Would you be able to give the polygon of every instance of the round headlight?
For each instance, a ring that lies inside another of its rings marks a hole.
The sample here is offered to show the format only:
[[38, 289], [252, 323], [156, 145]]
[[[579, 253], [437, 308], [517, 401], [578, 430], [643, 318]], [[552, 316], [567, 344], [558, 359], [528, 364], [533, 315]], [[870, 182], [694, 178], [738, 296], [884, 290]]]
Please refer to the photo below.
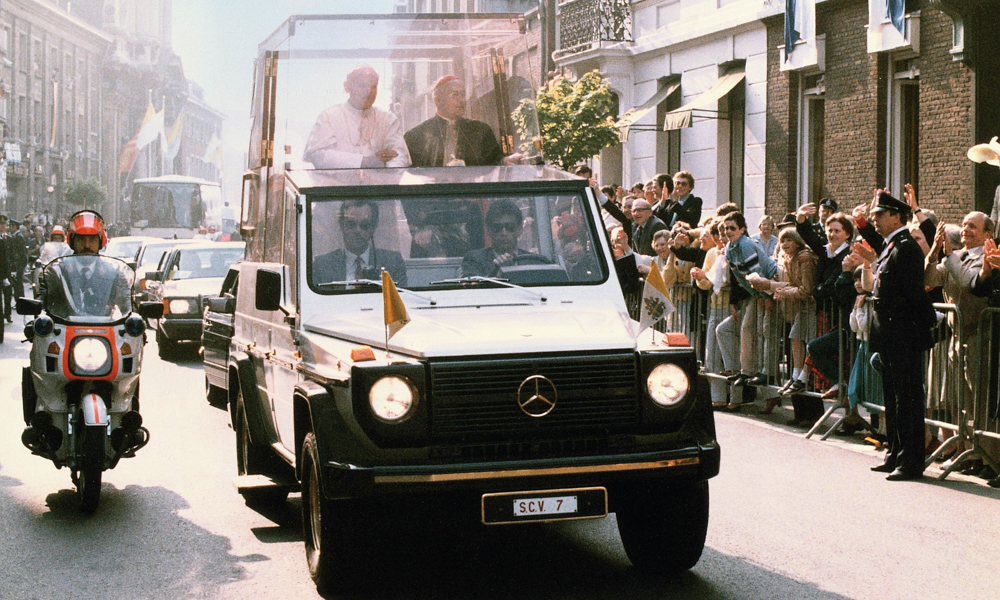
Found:
[[90, 337], [76, 339], [73, 344], [71, 355], [73, 371], [94, 375], [102, 375], [110, 371], [110, 350], [107, 340]]
[[191, 308], [191, 301], [184, 299], [175, 299], [169, 301], [169, 312], [175, 314], [185, 314], [189, 312]]
[[662, 406], [673, 406], [683, 399], [690, 387], [689, 379], [684, 371], [676, 365], [669, 363], [665, 363], [656, 366], [650, 373], [647, 379], [647, 391], [654, 402]]
[[143, 333], [145, 329], [145, 320], [140, 316], [133, 314], [127, 318], [124, 324], [125, 331], [130, 335], [134, 337], [137, 337]]
[[54, 326], [53, 320], [46, 316], [42, 315], [35, 318], [33, 323], [34, 333], [40, 336], [46, 336], [53, 332]]
[[387, 376], [376, 381], [369, 391], [369, 400], [373, 413], [380, 419], [390, 422], [397, 422], [405, 418], [410, 412], [414, 405], [416, 393], [411, 384], [405, 379], [395, 376]]

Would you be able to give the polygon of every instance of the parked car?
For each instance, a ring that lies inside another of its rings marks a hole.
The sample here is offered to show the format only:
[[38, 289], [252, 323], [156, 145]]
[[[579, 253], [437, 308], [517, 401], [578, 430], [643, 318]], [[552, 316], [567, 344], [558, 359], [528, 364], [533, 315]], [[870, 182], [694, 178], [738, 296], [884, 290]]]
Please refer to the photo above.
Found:
[[157, 270], [163, 259], [168, 251], [179, 245], [194, 243], [191, 239], [175, 239], [169, 240], [157, 239], [158, 241], [148, 242], [142, 245], [135, 256], [136, 272], [134, 288], [140, 300], [149, 299], [146, 290], [148, 283], [146, 272]]
[[150, 281], [147, 291], [150, 300], [162, 302], [164, 306], [164, 317], [157, 322], [156, 337], [160, 358], [169, 359], [176, 355], [179, 344], [187, 342], [200, 342], [202, 337], [202, 296], [217, 294], [231, 265], [243, 258], [245, 242], [209, 242], [184, 244], [170, 251], [161, 262], [161, 269], [147, 272], [146, 276]]
[[131, 261], [135, 259], [140, 248], [146, 243], [163, 241], [163, 239], [149, 236], [123, 236], [109, 239], [107, 244], [100, 253], [110, 257], [119, 258], [126, 261]]
[[234, 265], [227, 274], [218, 295], [204, 298], [202, 326], [202, 346], [203, 366], [205, 374], [206, 396], [210, 403], [217, 406], [225, 406], [228, 400], [228, 364], [230, 343], [232, 338], [239, 269]]

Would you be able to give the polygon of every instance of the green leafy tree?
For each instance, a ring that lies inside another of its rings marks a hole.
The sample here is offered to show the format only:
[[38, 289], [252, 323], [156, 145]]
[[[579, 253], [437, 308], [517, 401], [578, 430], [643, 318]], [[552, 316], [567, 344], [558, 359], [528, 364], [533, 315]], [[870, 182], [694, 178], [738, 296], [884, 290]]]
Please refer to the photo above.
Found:
[[73, 181], [66, 186], [65, 195], [66, 202], [74, 206], [97, 209], [100, 208], [103, 203], [107, 198], [107, 189], [99, 181], [92, 179]]
[[[582, 162], [597, 154], [603, 149], [620, 143], [618, 132], [614, 125], [616, 120], [614, 114], [615, 99], [606, 81], [596, 70], [583, 75], [577, 82], [571, 82], [560, 76], [553, 78], [539, 90], [536, 101], [523, 100], [513, 114], [521, 137], [529, 144], [535, 142], [540, 134], [543, 152], [549, 161], [565, 170], [570, 170]], [[533, 112], [537, 112], [539, 135], [534, 132]]]

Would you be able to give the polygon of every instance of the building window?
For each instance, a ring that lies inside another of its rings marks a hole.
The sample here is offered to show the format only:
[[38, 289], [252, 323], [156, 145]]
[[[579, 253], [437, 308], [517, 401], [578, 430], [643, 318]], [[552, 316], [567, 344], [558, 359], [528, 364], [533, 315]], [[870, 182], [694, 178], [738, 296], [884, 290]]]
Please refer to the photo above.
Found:
[[725, 136], [720, 139], [725, 140], [728, 136], [728, 178], [729, 202], [734, 202], [743, 212], [744, 208], [744, 171], [745, 149], [745, 112], [746, 102], [745, 85], [741, 84], [735, 86], [719, 103], [720, 117], [725, 117], [720, 122], [720, 133]]
[[802, 76], [799, 102], [798, 161], [799, 174], [798, 204], [809, 202], [819, 202], [825, 195], [825, 80], [822, 74]]
[[681, 107], [682, 91], [678, 89], [657, 106], [656, 125], [656, 169], [657, 173], [673, 174], [680, 170], [681, 142], [681, 129], [675, 129], [668, 131], [662, 131], [666, 113]]
[[919, 59], [912, 58], [893, 62], [888, 99], [888, 170], [887, 188], [900, 192], [907, 182], [919, 190], [918, 167], [919, 139]]

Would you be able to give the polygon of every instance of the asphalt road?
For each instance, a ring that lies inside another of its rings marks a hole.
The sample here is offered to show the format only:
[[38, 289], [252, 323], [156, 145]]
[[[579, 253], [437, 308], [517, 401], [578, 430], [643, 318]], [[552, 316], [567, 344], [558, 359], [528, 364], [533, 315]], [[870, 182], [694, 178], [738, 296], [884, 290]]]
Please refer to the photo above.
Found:
[[[1000, 492], [959, 476], [947, 480], [891, 483], [866, 468], [880, 457], [857, 443], [805, 441], [800, 432], [757, 417], [720, 414], [716, 420], [723, 451], [722, 473], [711, 484], [712, 507], [707, 546], [700, 563], [690, 572], [671, 580], [642, 576], [632, 569], [621, 546], [613, 517], [598, 521], [488, 529], [445, 522], [405, 522], [381, 533], [386, 542], [375, 559], [373, 583], [355, 595], [360, 598], [481, 598], [874, 599], [995, 598], [1000, 588]], [[140, 453], [106, 474], [100, 508], [93, 517], [79, 515], [68, 471], [32, 455], [20, 444], [20, 369], [27, 361], [28, 344], [18, 344], [20, 325], [7, 325], [6, 343], [0, 347], [0, 591], [0, 599], [104, 598], [229, 599], [318, 598], [307, 574], [301, 537], [298, 496], [262, 513], [246, 507], [232, 485], [235, 466], [233, 434], [225, 411], [209, 406], [204, 398], [202, 373], [195, 353], [174, 364], [158, 360], [154, 342], [147, 345], [142, 384], [142, 412], [153, 439]]]

